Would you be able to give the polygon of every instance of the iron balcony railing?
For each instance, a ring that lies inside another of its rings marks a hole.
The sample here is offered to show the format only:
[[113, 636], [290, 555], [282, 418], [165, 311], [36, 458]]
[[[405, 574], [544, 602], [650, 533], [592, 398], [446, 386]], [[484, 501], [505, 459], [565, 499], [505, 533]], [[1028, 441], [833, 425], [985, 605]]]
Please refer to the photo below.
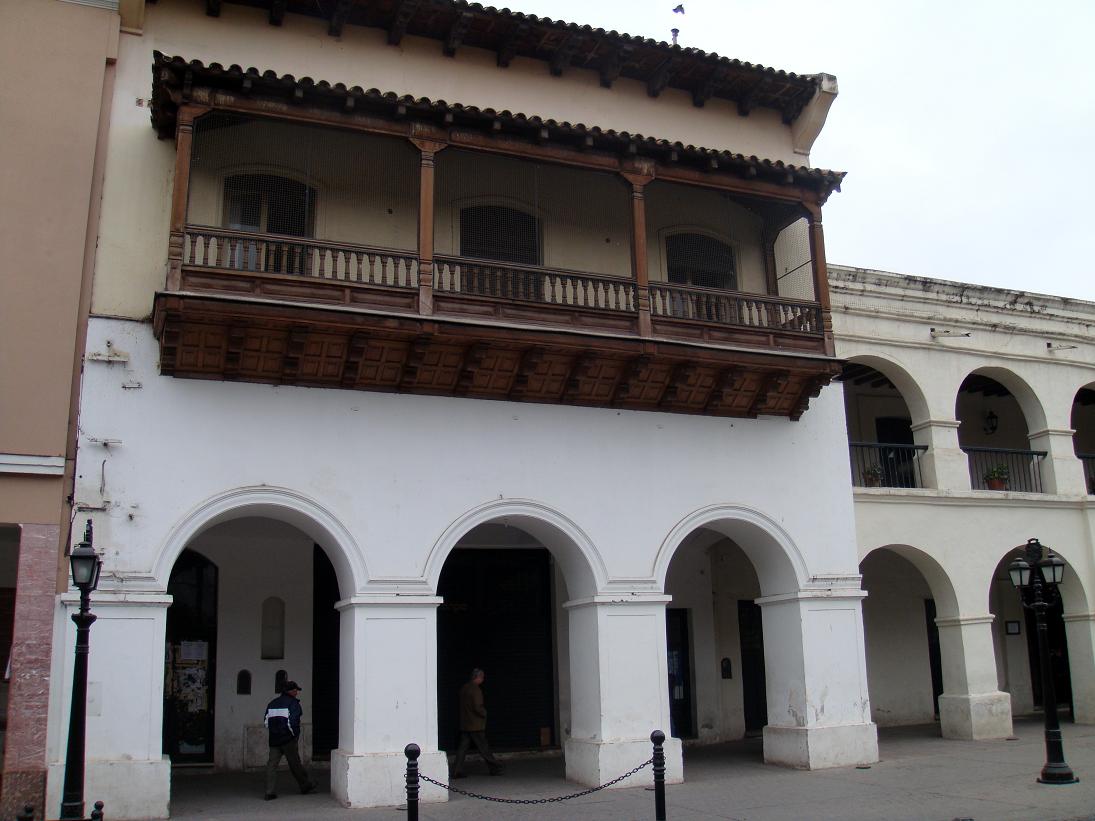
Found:
[[1047, 454], [1043, 451], [1000, 449], [967, 446], [962, 448], [968, 457], [971, 485], [973, 489], [986, 490], [1007, 490], [1023, 492], [1042, 493], [1041, 462]]
[[1082, 463], [1087, 491], [1088, 495], [1095, 495], [1095, 454], [1076, 454]]
[[918, 445], [879, 443], [855, 443], [849, 443], [853, 484], [858, 487], [919, 488], [924, 487], [921, 469], [921, 454], [927, 450], [927, 445]]

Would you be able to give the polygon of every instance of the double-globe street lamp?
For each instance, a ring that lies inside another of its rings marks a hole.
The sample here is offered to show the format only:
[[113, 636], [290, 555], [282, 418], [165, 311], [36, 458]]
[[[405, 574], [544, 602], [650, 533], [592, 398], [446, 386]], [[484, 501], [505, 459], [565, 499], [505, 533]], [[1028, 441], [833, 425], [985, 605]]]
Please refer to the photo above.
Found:
[[80, 593], [80, 608], [71, 617], [77, 627], [70, 716], [63, 793], [60, 818], [64, 821], [71, 819], [84, 819], [84, 786], [87, 685], [88, 673], [89, 631], [96, 618], [90, 611], [90, 594], [97, 588], [102, 562], [93, 547], [92, 521], [88, 518], [83, 539], [70, 553], [71, 576]]
[[1063, 581], [1065, 562], [1035, 538], [1031, 538], [1022, 548], [1024, 555], [1016, 558], [1009, 566], [1009, 575], [1014, 586], [1019, 590], [1022, 606], [1034, 612], [1036, 624], [1036, 638], [1040, 665], [1045, 732], [1046, 762], [1037, 781], [1047, 784], [1070, 784], [1079, 781], [1064, 759], [1053, 674], [1050, 663], [1046, 616], [1046, 611], [1057, 602], [1060, 596], [1058, 585]]

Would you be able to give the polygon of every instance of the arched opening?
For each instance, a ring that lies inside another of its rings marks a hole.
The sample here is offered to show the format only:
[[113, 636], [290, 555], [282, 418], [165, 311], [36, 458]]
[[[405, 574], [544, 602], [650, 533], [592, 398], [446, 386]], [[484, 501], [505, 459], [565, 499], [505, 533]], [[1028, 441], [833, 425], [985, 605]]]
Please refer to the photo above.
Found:
[[237, 771], [259, 768], [265, 764], [269, 746], [262, 721], [266, 704], [275, 697], [279, 678], [300, 682], [304, 714], [300, 752], [303, 761], [327, 759], [338, 746], [339, 711], [340, 619], [334, 605], [341, 597], [337, 569], [315, 538], [287, 521], [245, 514], [240, 518], [226, 517], [192, 535], [172, 567], [168, 589], [174, 600], [167, 613], [167, 641], [164, 749], [174, 764], [193, 762], [213, 764], [220, 771]]
[[1006, 490], [1040, 493], [1043, 487], [1041, 464], [1047, 453], [1031, 449], [1030, 439], [1031, 425], [1040, 430], [1045, 427], [1044, 416], [1030, 388], [1008, 371], [988, 368], [973, 372], [961, 383], [956, 400], [955, 417], [960, 423], [958, 434], [960, 447], [968, 456], [971, 485], [972, 489], [1001, 491]]
[[[913, 428], [913, 414], [902, 390], [884, 370], [900, 371], [894, 366], [874, 359], [853, 359], [845, 364], [837, 380], [843, 383], [845, 408], [853, 485], [860, 487], [922, 488], [927, 486], [922, 465], [922, 457], [928, 446], [916, 444]], [[908, 386], [912, 379], [900, 372], [899, 382]], [[924, 404], [917, 389], [916, 397]]]
[[921, 564], [933, 561], [911, 548], [894, 546], [873, 550], [861, 562], [862, 584], [868, 595], [863, 604], [866, 661], [873, 719], [880, 727], [923, 724], [929, 724], [939, 718], [939, 698], [944, 692], [943, 667], [937, 617], [953, 608], [949, 602], [937, 603], [931, 584], [910, 557], [915, 557]]
[[1081, 460], [1083, 466], [1085, 485], [1088, 495], [1095, 495], [1095, 383], [1079, 389], [1074, 399], [1071, 414], [1071, 427], [1075, 431], [1073, 439], [1076, 456]]

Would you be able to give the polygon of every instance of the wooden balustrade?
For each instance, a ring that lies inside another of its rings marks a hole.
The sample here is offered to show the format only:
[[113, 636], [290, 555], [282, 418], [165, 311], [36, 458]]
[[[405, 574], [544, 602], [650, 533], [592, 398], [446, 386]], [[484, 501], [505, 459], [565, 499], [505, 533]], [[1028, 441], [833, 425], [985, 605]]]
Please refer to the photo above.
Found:
[[800, 332], [818, 335], [823, 334], [819, 306], [815, 303], [712, 289], [650, 283], [651, 312], [652, 316], [784, 331]]
[[573, 308], [630, 312], [637, 311], [635, 283], [630, 279], [606, 277], [582, 273], [454, 257], [436, 256], [434, 262], [434, 290], [438, 293], [458, 294]]
[[208, 268], [244, 273], [287, 275], [365, 285], [410, 288], [418, 288], [418, 259], [416, 253], [352, 245], [331, 243], [310, 239], [188, 226], [184, 235], [182, 264], [189, 267]]

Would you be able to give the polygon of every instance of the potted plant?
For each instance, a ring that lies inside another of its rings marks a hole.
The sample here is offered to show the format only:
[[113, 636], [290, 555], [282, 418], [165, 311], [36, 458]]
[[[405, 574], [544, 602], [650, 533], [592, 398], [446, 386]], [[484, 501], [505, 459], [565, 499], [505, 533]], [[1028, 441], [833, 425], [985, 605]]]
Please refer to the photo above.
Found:
[[990, 468], [982, 475], [988, 490], [1007, 490], [1010, 473], [1007, 464], [1001, 463]]
[[877, 464], [872, 464], [863, 468], [862, 474], [866, 487], [880, 487], [883, 473], [881, 466]]

